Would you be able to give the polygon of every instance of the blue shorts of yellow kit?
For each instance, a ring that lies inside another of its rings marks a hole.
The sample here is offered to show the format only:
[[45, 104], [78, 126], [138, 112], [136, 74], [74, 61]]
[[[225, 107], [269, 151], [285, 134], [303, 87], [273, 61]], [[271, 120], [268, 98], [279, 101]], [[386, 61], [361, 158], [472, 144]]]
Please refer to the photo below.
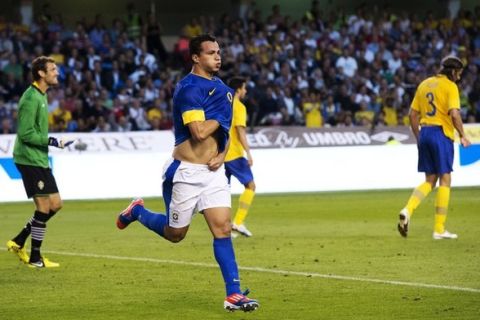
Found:
[[226, 173], [229, 183], [232, 175], [240, 181], [244, 185], [245, 185], [254, 180], [253, 174], [246, 158], [242, 157], [226, 162], [225, 163], [225, 167]]
[[443, 174], [452, 172], [453, 170], [454, 148], [453, 141], [444, 134], [441, 126], [423, 126], [420, 131], [418, 149], [419, 153], [418, 166], [418, 171], [428, 174]]

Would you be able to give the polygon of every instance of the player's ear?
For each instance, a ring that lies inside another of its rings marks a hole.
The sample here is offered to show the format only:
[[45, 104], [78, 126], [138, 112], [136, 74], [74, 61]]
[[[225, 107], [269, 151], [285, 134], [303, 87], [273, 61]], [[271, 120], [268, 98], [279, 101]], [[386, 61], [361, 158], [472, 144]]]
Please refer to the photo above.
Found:
[[197, 54], [193, 54], [195, 55], [192, 55], [192, 59], [194, 63], [198, 63], [199, 61], [199, 56]]
[[39, 70], [38, 73], [40, 76], [40, 77], [44, 78], [46, 76], [46, 72], [42, 70]]

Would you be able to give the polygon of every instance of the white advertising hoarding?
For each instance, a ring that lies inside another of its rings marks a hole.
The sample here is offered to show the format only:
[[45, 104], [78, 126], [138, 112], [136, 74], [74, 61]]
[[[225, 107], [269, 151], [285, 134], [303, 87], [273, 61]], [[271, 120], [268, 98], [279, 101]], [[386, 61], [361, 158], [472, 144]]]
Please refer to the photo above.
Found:
[[[297, 192], [407, 188], [412, 188], [422, 181], [423, 175], [416, 172], [417, 152], [415, 144], [343, 146], [338, 147], [278, 148], [256, 149], [252, 150], [254, 161], [253, 170], [258, 193]], [[86, 199], [144, 197], [161, 196], [162, 170], [164, 164], [170, 156], [173, 143], [173, 134], [169, 131], [157, 132], [107, 133], [103, 134], [64, 134], [64, 137], [73, 138], [86, 144], [87, 150], [79, 151], [72, 147], [65, 150], [51, 148], [51, 157], [52, 167], [63, 199]], [[15, 135], [0, 135], [0, 202], [15, 201], [25, 201], [26, 197], [22, 182], [14, 166], [12, 155]], [[480, 145], [476, 144], [467, 153], [456, 144], [452, 186], [480, 186]], [[232, 191], [238, 194], [243, 188], [236, 180], [232, 178]]]

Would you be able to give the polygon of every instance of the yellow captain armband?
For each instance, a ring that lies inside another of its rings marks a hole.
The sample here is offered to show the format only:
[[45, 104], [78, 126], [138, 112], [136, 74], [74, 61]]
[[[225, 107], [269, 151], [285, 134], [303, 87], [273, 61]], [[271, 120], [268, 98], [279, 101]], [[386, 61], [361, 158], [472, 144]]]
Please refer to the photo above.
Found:
[[185, 125], [191, 122], [198, 121], [205, 121], [205, 115], [203, 110], [191, 110], [184, 112], [182, 115], [183, 122]]

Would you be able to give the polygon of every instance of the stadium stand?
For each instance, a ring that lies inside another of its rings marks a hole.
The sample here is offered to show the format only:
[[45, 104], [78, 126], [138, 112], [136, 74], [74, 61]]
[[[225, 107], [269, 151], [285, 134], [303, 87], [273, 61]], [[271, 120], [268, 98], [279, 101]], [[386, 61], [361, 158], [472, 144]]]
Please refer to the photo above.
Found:
[[480, 122], [480, 6], [471, 11], [462, 9], [454, 20], [431, 13], [394, 12], [388, 8], [360, 6], [351, 14], [340, 10], [324, 13], [313, 3], [302, 19], [293, 20], [276, 4], [263, 20], [264, 13], [254, 7], [248, 8], [241, 17], [226, 15], [219, 17], [203, 16], [187, 21], [172, 50], [168, 51], [162, 40], [162, 27], [152, 14], [114, 19], [109, 27], [99, 14], [91, 21], [79, 21], [74, 28], [64, 27], [61, 15], [42, 12], [32, 25], [26, 26], [0, 21], [0, 121], [3, 133], [15, 133], [17, 103], [21, 93], [31, 81], [29, 62], [36, 56], [44, 54], [54, 58], [60, 69], [60, 86], [49, 92], [50, 123], [54, 131], [79, 132], [92, 132], [171, 129], [172, 93], [176, 83], [183, 74], [189, 71], [188, 40], [190, 35], [207, 32], [216, 36], [223, 49], [223, 67], [219, 76], [225, 80], [235, 75], [248, 77], [248, 99], [249, 125], [368, 126], [387, 126], [408, 125], [407, 115], [412, 95], [420, 80], [436, 72], [441, 57], [451, 54], [459, 56], [467, 65], [460, 84], [463, 120], [467, 123]]

